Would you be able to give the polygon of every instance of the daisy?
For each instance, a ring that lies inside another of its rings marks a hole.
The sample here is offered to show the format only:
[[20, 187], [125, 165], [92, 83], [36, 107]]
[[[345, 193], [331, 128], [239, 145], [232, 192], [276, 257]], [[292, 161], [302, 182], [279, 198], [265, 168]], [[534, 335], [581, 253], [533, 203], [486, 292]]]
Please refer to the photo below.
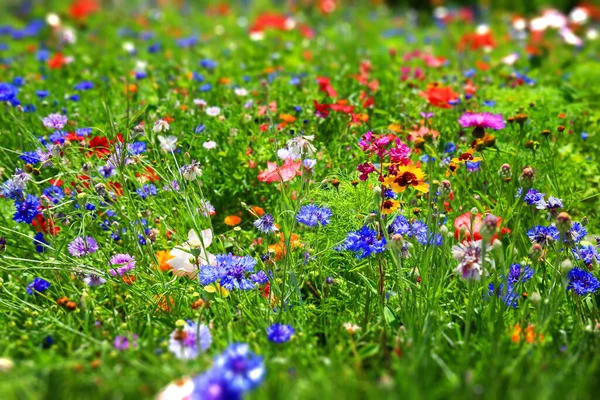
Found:
[[206, 114], [213, 117], [217, 116], [221, 113], [221, 109], [218, 107], [214, 106], [212, 107], [208, 107], [206, 110]]
[[216, 148], [217, 147], [217, 143], [214, 141], [210, 140], [203, 143], [203, 147], [208, 150], [211, 150]]

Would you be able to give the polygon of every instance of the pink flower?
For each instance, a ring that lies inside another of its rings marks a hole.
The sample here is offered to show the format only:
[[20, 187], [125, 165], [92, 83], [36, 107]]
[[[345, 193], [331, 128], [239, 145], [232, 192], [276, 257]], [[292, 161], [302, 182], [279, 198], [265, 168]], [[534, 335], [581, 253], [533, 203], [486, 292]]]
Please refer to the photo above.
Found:
[[471, 113], [467, 112], [462, 115], [458, 120], [459, 124], [463, 127], [486, 128], [490, 128], [496, 130], [503, 129], [505, 126], [502, 115], [501, 114], [481, 113]]
[[291, 158], [287, 158], [281, 167], [278, 167], [276, 163], [270, 162], [267, 163], [267, 170], [260, 173], [258, 176], [259, 181], [268, 183], [273, 182], [277, 182], [281, 181], [286, 182], [292, 180], [296, 175], [300, 175], [302, 174], [301, 170], [302, 162], [301, 160], [294, 162]]

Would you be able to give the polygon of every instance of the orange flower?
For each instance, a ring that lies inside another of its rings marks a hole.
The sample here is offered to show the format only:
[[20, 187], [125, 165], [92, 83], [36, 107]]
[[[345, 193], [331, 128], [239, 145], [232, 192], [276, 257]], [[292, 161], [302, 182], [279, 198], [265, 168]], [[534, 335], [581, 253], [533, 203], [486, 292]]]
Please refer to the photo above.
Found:
[[241, 219], [239, 216], [233, 215], [229, 215], [231, 216], [227, 216], [224, 220], [224, 223], [229, 226], [236, 226], [240, 224], [241, 223]]
[[258, 206], [253, 206], [249, 208], [251, 209], [250, 210], [259, 217], [263, 215], [264, 215], [265, 212], [264, 209]]
[[511, 340], [515, 343], [520, 343], [523, 338], [527, 344], [528, 343], [531, 344], [536, 342], [541, 343], [544, 339], [544, 335], [536, 333], [535, 330], [534, 325], [528, 325], [523, 332], [523, 330], [518, 323], [512, 329]]
[[124, 283], [128, 285], [132, 285], [135, 282], [136, 278], [134, 275], [126, 275], [121, 277]]
[[154, 294], [153, 299], [156, 303], [157, 310], [160, 311], [167, 313], [171, 311], [173, 306], [174, 306], [174, 301], [173, 297], [169, 296], [161, 295], [155, 295]]
[[161, 271], [169, 271], [173, 267], [167, 262], [171, 259], [175, 257], [173, 256], [172, 256], [168, 250], [161, 250], [156, 253], [156, 257], [158, 261], [158, 265]]
[[[286, 253], [286, 242], [283, 233], [279, 233], [280, 239], [279, 243], [268, 246], [269, 252], [273, 254], [273, 258], [277, 261], [281, 260], [281, 259]], [[299, 235], [292, 233], [290, 239], [290, 246], [292, 250], [301, 246], [301, 242], [299, 240]]]

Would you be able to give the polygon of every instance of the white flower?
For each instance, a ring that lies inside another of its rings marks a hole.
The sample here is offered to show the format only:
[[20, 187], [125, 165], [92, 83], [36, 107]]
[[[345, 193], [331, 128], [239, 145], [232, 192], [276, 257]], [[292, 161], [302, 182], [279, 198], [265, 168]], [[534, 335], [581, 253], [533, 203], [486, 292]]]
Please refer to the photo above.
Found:
[[162, 119], [160, 119], [154, 123], [153, 130], [153, 132], [158, 133], [160, 133], [165, 132], [170, 130], [170, 126], [168, 122]]
[[316, 148], [311, 143], [314, 139], [314, 135], [308, 136], [299, 136], [289, 140], [286, 145], [289, 152], [289, 156], [294, 160], [298, 160], [305, 154], [310, 156], [316, 152]]
[[279, 159], [284, 160], [291, 157], [289, 150], [282, 148], [277, 151], [277, 155]]
[[[170, 251], [170, 255], [174, 257], [166, 262], [172, 266], [174, 274], [179, 275], [183, 275], [194, 276], [198, 271], [200, 265], [216, 265], [216, 257], [205, 249], [211, 245], [213, 238], [212, 230], [207, 229], [200, 232], [200, 236], [198, 236], [195, 230], [191, 229], [188, 233], [188, 240], [180, 246], [176, 247]], [[192, 253], [192, 249], [200, 249], [199, 255], [196, 259]]]
[[177, 138], [177, 137], [171, 135], [166, 137], [161, 135], [157, 135], [158, 139], [160, 143], [161, 149], [166, 152], [173, 152], [177, 149], [176, 143], [178, 139]]
[[207, 103], [204, 99], [195, 99], [194, 98], [193, 103], [199, 107], [204, 107], [208, 104]]
[[76, 33], [74, 29], [70, 27], [65, 27], [61, 32], [61, 41], [66, 44], [73, 44], [77, 41]]
[[183, 177], [187, 180], [194, 180], [198, 177], [202, 175], [202, 169], [200, 168], [198, 163], [194, 160], [190, 163], [190, 164], [182, 166], [180, 170]]
[[192, 394], [194, 390], [194, 384], [191, 379], [186, 377], [187, 378], [182, 379], [172, 382], [160, 392], [157, 396], [157, 400], [180, 400], [189, 398]]
[[212, 107], [208, 107], [206, 110], [206, 114], [210, 116], [217, 116], [220, 114], [221, 110], [219, 107], [214, 106]]
[[211, 150], [216, 148], [217, 147], [217, 143], [211, 140], [203, 143], [203, 147], [206, 149]]
[[124, 42], [122, 46], [123, 50], [127, 52], [127, 53], [131, 53], [135, 52], [135, 45], [131, 42]]
[[234, 92], [237, 96], [244, 97], [248, 95], [248, 90], [244, 88], [238, 88], [234, 89]]
[[137, 60], [135, 65], [134, 67], [134, 71], [138, 73], [143, 73], [146, 71], [147, 65], [148, 65], [146, 61], [141, 60]]

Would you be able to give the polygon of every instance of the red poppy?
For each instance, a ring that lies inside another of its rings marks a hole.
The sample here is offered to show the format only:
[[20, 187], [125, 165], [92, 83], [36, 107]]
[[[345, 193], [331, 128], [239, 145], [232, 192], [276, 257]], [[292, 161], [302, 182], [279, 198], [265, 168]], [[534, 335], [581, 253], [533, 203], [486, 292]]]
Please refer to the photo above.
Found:
[[327, 118], [329, 114], [330, 110], [330, 105], [328, 104], [319, 104], [315, 99], [314, 102], [315, 112], [319, 117], [323, 118]]
[[88, 146], [89, 150], [86, 154], [87, 157], [90, 157], [95, 154], [98, 158], [102, 158], [110, 154], [109, 143], [108, 138], [101, 136], [95, 136], [89, 141]]
[[66, 64], [66, 59], [60, 52], [55, 54], [48, 60], [48, 67], [51, 69], [58, 69], [62, 68], [62, 66]]
[[155, 182], [160, 180], [160, 177], [158, 176], [153, 168], [149, 166], [148, 165], [145, 169], [146, 173], [142, 173], [136, 172], [136, 178], [146, 181]]
[[336, 98], [338, 95], [336, 91], [331, 84], [330, 79], [326, 77], [318, 77], [316, 78], [318, 85], [319, 83], [319, 90], [322, 92], [326, 93], [329, 97]]
[[43, 232], [50, 235], [54, 236], [58, 234], [60, 230], [60, 227], [57, 227], [54, 222], [52, 218], [46, 219], [40, 214], [38, 214], [31, 224], [39, 232]]
[[75, 0], [70, 7], [70, 15], [73, 19], [78, 20], [82, 20], [86, 18], [90, 15], [100, 10], [98, 3], [94, 0]]
[[464, 34], [460, 40], [458, 47], [459, 51], [463, 51], [467, 48], [473, 50], [477, 50], [483, 48], [488, 48], [492, 49], [496, 47], [496, 42], [492, 35], [491, 30], [486, 30], [482, 32], [470, 33]]
[[420, 93], [420, 96], [428, 100], [429, 103], [434, 106], [440, 108], [449, 108], [453, 107], [448, 103], [458, 99], [458, 94], [454, 92], [451, 88], [447, 87], [437, 86], [430, 86], [424, 91]]
[[[482, 238], [480, 231], [483, 224], [483, 216], [480, 212], [473, 217], [470, 211], [461, 215], [455, 219], [454, 224], [455, 229], [454, 236], [456, 240], [470, 241], [471, 240], [481, 240]], [[500, 235], [494, 234], [490, 241], [491, 244], [499, 237], [500, 237], [504, 234], [510, 233], [510, 229], [504, 228], [500, 231]], [[500, 228], [502, 221], [502, 217], [497, 217], [497, 228]]]

